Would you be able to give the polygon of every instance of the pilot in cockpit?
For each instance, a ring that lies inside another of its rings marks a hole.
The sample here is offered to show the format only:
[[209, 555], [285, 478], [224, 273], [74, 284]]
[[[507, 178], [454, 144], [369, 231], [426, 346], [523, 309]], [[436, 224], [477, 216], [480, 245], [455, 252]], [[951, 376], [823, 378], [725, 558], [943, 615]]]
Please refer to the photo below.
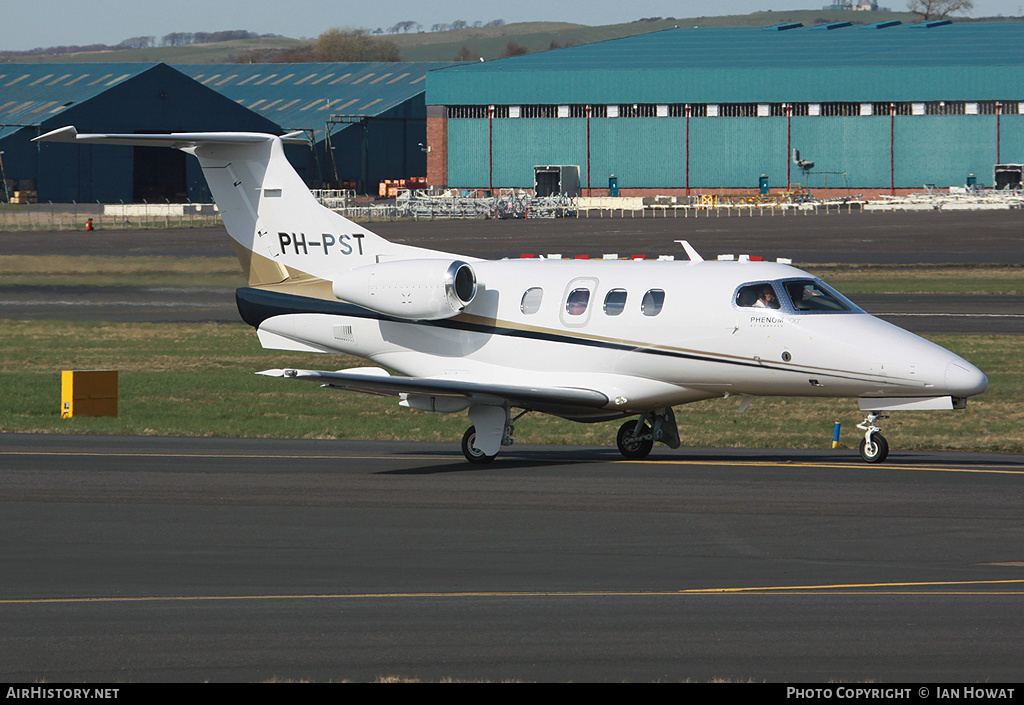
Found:
[[753, 305], [753, 307], [778, 309], [780, 308], [780, 304], [771, 286], [766, 284], [762, 287], [760, 295], [756, 302]]

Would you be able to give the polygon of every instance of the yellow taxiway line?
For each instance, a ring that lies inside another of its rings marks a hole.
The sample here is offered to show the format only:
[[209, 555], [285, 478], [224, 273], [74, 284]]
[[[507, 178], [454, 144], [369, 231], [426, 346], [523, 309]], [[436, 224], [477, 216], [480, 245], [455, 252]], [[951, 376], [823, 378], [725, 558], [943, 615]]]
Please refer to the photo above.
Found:
[[[33, 604], [139, 603], [146, 602], [199, 602], [253, 600], [333, 600], [417, 598], [466, 598], [579, 597], [667, 597], [704, 595], [771, 594], [795, 595], [812, 592], [839, 595], [859, 594], [864, 595], [1023, 595], [1024, 590], [967, 590], [972, 587], [992, 588], [1016, 585], [1024, 587], [1024, 579], [1002, 580], [826, 584], [822, 585], [758, 586], [723, 588], [698, 588], [678, 590], [624, 591], [480, 591], [373, 593], [212, 595], [188, 596], [134, 596], [30, 598], [0, 599], [0, 605]], [[942, 588], [938, 590], [926, 590], [922, 588]]]
[[[888, 464], [870, 465], [853, 460], [843, 463], [788, 461], [775, 462], [737, 459], [733, 460], [681, 459], [664, 457], [638, 460], [616, 458], [604, 459], [580, 459], [581, 463], [599, 462], [697, 466], [793, 468], [915, 470], [915, 471], [1024, 475], [1024, 467], [1005, 465], [988, 468], [971, 468], [948, 466], [906, 465]], [[0, 451], [0, 456], [42, 456], [65, 457], [158, 458], [258, 459], [305, 460], [394, 460], [399, 461], [428, 459], [420, 455], [345, 455], [226, 453], [182, 453], [112, 452], [12, 451]], [[459, 454], [431, 456], [431, 460], [444, 457], [461, 458]]]

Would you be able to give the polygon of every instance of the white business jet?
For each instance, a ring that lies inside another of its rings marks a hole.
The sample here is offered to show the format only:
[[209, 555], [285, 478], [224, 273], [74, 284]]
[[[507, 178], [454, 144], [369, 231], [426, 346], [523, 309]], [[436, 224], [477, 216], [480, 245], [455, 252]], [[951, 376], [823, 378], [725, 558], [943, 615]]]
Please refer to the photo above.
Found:
[[859, 453], [868, 462], [882, 462], [889, 450], [877, 423], [888, 411], [963, 408], [968, 397], [985, 391], [988, 381], [979, 369], [951, 352], [870, 315], [816, 277], [786, 264], [751, 261], [706, 261], [682, 240], [687, 261], [523, 259], [488, 261], [390, 242], [320, 205], [287, 161], [281, 137], [254, 133], [82, 134], [67, 126], [37, 138], [41, 141], [172, 147], [197, 156], [249, 282], [235, 294], [242, 319], [254, 327], [264, 348], [357, 355], [381, 366], [333, 371], [274, 369], [260, 374], [399, 398], [402, 407], [447, 413], [467, 411], [472, 424], [462, 439], [463, 454], [472, 462], [488, 462], [513, 438], [513, 411], [536, 411], [586, 423], [626, 418], [617, 435], [618, 450], [628, 459], [644, 458], [657, 440], [675, 449], [681, 444], [672, 407], [713, 397], [742, 396], [741, 410], [759, 396], [851, 397], [867, 414]]

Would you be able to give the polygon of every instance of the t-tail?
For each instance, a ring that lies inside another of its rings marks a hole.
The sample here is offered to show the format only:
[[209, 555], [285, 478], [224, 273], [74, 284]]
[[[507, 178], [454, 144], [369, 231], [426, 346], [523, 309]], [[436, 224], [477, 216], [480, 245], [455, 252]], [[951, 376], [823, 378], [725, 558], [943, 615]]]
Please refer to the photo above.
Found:
[[446, 253], [392, 243], [323, 206], [317, 201], [286, 158], [283, 144], [303, 133], [293, 133], [282, 137], [258, 133], [84, 134], [69, 126], [41, 135], [35, 141], [177, 148], [198, 159], [250, 286], [270, 286], [286, 282], [293, 284], [337, 281], [341, 273], [359, 266], [394, 260], [451, 257]]

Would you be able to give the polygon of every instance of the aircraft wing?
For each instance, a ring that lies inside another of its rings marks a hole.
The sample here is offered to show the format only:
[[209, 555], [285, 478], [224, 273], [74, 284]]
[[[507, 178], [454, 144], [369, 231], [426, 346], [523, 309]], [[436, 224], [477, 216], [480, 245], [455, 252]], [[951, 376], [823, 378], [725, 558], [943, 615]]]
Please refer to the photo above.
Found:
[[326, 371], [294, 369], [272, 369], [256, 373], [267, 376], [318, 382], [324, 386], [387, 396], [397, 396], [408, 394], [482, 401], [508, 401], [512, 406], [533, 409], [556, 407], [596, 409], [604, 409], [611, 401], [605, 393], [596, 390], [574, 387], [539, 387], [524, 385], [484, 383], [458, 379], [391, 376], [381, 368], [357, 368], [332, 372]]

